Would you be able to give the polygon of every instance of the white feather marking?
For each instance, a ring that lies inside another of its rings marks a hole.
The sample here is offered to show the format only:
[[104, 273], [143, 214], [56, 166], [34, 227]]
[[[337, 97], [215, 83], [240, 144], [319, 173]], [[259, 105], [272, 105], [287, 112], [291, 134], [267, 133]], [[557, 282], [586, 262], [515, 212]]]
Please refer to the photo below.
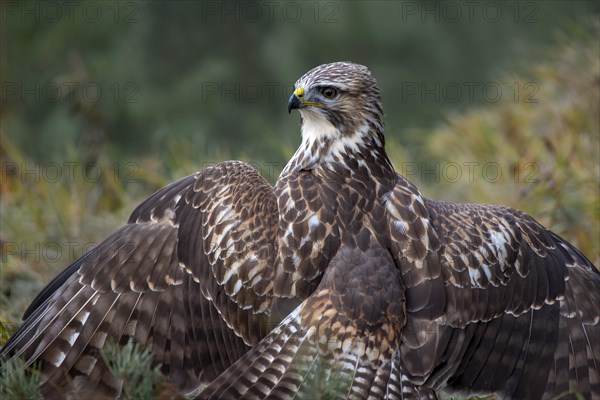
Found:
[[492, 273], [489, 265], [482, 263], [480, 266], [484, 273], [487, 279], [491, 282], [492, 278]]
[[311, 257], [315, 257], [321, 253], [323, 249], [325, 242], [324, 240], [317, 240], [319, 241], [315, 241], [312, 246]]
[[296, 266], [300, 265], [301, 260], [299, 256], [297, 254], [293, 254], [292, 256], [292, 260], [294, 267], [298, 267]]
[[227, 258], [229, 256], [230, 252], [234, 247], [235, 243], [232, 237], [228, 237], [228, 239], [226, 243], [225, 252], [225, 256], [223, 259]]
[[393, 224], [396, 229], [402, 234], [404, 234], [407, 232], [408, 228], [408, 224], [404, 221], [399, 220], [395, 220]]
[[500, 232], [496, 231], [491, 231], [490, 236], [491, 242], [496, 252], [497, 257], [500, 265], [505, 264], [507, 256], [506, 246], [507, 242], [505, 234], [501, 230]]
[[78, 319], [83, 326], [86, 322], [90, 314], [90, 312], [88, 311], [83, 311], [78, 318]]
[[339, 368], [342, 370], [354, 370], [356, 365], [357, 365], [357, 357], [348, 357], [341, 360], [339, 360]]
[[293, 225], [291, 224], [289, 224], [286, 229], [284, 236], [293, 236]]
[[481, 277], [481, 274], [478, 269], [474, 268], [468, 268], [469, 272], [469, 275], [471, 283], [474, 287], [481, 287], [479, 281]]
[[227, 269], [222, 281], [218, 283], [223, 284], [227, 283], [234, 273], [234, 271], [231, 267], [230, 269]]
[[240, 290], [242, 286], [242, 281], [238, 279], [235, 284], [233, 288], [233, 290], [231, 294], [233, 295], [237, 294]]
[[[419, 259], [417, 260], [413, 260], [414, 265], [417, 270], [419, 270], [423, 269], [424, 265], [423, 261]], [[429, 280], [431, 279], [426, 279]]]
[[301, 129], [302, 137], [304, 142], [312, 143], [315, 141], [325, 138], [333, 139], [339, 136], [338, 130], [325, 118], [320, 113], [306, 112], [301, 110], [303, 121]]
[[299, 247], [301, 247], [305, 245], [311, 238], [308, 236], [306, 236], [301, 239]]
[[291, 334], [295, 334], [298, 330], [295, 325], [290, 325], [289, 328]]
[[[364, 142], [364, 137], [369, 134], [369, 127], [366, 123], [352, 135], [341, 135], [339, 131], [326, 119], [322, 115], [304, 111], [303, 116], [302, 134], [303, 142], [299, 148], [293, 159], [302, 158], [310, 163], [317, 162], [331, 162], [341, 158], [349, 152], [358, 152], [360, 147]], [[313, 143], [322, 143], [327, 140], [330, 141], [326, 155], [314, 154], [312, 150]], [[318, 157], [324, 157], [319, 160]]]
[[220, 211], [219, 212], [217, 215], [215, 222], [216, 222], [216, 225], [220, 224], [222, 221], [229, 218], [233, 212], [233, 211], [230, 207], [226, 207]]
[[385, 206], [388, 212], [389, 212], [393, 219], [397, 220], [401, 220], [399, 213], [395, 205], [397, 202], [397, 200], [393, 194], [392, 194], [389, 199], [386, 203]]
[[368, 125], [363, 125], [357, 132], [350, 136], [342, 136], [335, 140], [329, 150], [328, 156], [326, 157], [326, 161], [332, 162], [336, 157], [340, 159], [349, 152], [356, 153], [360, 151], [360, 147], [364, 144], [365, 140], [365, 136], [369, 135], [369, 129]]
[[319, 226], [320, 225], [320, 221], [317, 215], [314, 215], [310, 217], [309, 222], [309, 228], [315, 228]]
[[292, 210], [295, 206], [295, 202], [290, 199], [289, 199], [286, 205], [286, 209], [287, 211]]
[[228, 224], [224, 227], [222, 232], [220, 236], [222, 237], [228, 234], [232, 229], [238, 225], [239, 225], [239, 221], [238, 223], [230, 223]]
[[424, 201], [422, 197], [422, 196], [417, 195], [413, 194], [411, 197], [413, 201], [419, 203], [424, 209], [425, 207]]
[[181, 269], [185, 270], [185, 272], [191, 275], [192, 274], [192, 270], [185, 265], [184, 263], [180, 262], [178, 264]]
[[68, 328], [65, 330], [66, 338], [67, 342], [72, 346], [75, 342], [78, 337], [79, 337], [80, 333], [80, 331], [78, 331], [72, 328]]
[[[153, 291], [155, 290], [155, 286], [153, 282], [150, 280], [150, 276], [147, 276], [146, 279], [147, 284], [149, 289]], [[131, 283], [133, 282], [132, 280]]]
[[175, 211], [172, 209], [167, 209], [164, 214], [163, 218], [161, 218], [159, 222], [163, 224], [169, 225], [175, 227], [177, 225], [174, 223], [176, 216]]
[[66, 357], [66, 353], [61, 351], [58, 354], [53, 357], [51, 361], [54, 366], [58, 368], [58, 366], [59, 368]]

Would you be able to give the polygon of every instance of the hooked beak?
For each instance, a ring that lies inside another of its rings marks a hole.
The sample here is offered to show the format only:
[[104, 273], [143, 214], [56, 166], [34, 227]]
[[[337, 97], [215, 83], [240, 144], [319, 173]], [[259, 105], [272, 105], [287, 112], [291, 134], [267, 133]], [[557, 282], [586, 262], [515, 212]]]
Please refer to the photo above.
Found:
[[294, 109], [298, 109], [302, 106], [303, 102], [295, 93], [290, 96], [288, 103], [288, 112], [291, 113], [291, 110]]
[[304, 98], [304, 87], [299, 87], [295, 89], [288, 102], [288, 111], [290, 114], [292, 109], [298, 109], [310, 106], [320, 107], [324, 107], [324, 104], [312, 101], [306, 100]]

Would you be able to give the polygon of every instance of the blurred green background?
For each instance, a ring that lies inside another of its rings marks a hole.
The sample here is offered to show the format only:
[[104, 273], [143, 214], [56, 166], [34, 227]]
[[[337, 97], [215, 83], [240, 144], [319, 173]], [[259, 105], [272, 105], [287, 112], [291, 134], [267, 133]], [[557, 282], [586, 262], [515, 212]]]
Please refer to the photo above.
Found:
[[1, 261], [0, 320], [11, 329], [39, 289], [68, 264], [124, 222], [135, 205], [164, 184], [216, 162], [234, 158], [251, 162], [273, 183], [300, 142], [298, 114], [287, 114], [286, 106], [293, 82], [310, 68], [325, 62], [348, 60], [367, 65], [378, 80], [384, 101], [387, 148], [396, 167], [431, 197], [448, 200], [507, 204], [529, 213], [580, 248], [598, 267], [600, 234], [599, 31], [599, 5], [598, 1], [392, 1], [256, 2], [178, 1], [0, 2], [1, 33], [0, 220]]

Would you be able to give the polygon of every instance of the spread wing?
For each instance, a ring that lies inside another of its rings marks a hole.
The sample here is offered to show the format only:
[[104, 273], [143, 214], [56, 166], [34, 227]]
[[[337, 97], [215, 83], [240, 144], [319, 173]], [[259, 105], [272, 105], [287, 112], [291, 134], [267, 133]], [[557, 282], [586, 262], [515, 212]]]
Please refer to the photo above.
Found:
[[125, 343], [131, 338], [152, 350], [154, 363], [161, 363], [163, 372], [179, 387], [186, 391], [195, 390], [199, 384], [213, 379], [241, 356], [265, 334], [262, 317], [270, 302], [277, 209], [272, 187], [250, 166], [240, 162], [226, 162], [179, 180], [152, 195], [133, 212], [127, 224], [114, 233], [96, 248], [71, 265], [42, 291], [25, 314], [26, 322], [3, 348], [2, 355], [25, 358], [29, 364], [41, 360], [43, 379], [42, 391], [46, 396], [63, 397], [70, 391], [86, 395], [117, 396], [122, 384], [109, 374], [101, 354], [108, 342]]
[[592, 264], [571, 245], [539, 224], [529, 216], [507, 207], [448, 203], [425, 200], [414, 193], [403, 194], [406, 188], [397, 191], [392, 199], [403, 229], [392, 230], [394, 254], [407, 254], [406, 242], [419, 242], [408, 249], [409, 256], [398, 256], [407, 293], [407, 326], [403, 333], [402, 357], [407, 374], [416, 384], [465, 393], [499, 393], [508, 398], [541, 398], [575, 390], [587, 398], [600, 396], [600, 274]]
[[259, 399], [324, 398], [401, 398], [406, 390], [402, 379], [399, 355], [400, 334], [405, 322], [404, 296], [400, 275], [389, 253], [377, 247], [364, 252], [355, 248], [342, 247], [331, 261], [317, 289], [254, 348], [208, 386], [200, 395], [201, 399], [255, 398]]

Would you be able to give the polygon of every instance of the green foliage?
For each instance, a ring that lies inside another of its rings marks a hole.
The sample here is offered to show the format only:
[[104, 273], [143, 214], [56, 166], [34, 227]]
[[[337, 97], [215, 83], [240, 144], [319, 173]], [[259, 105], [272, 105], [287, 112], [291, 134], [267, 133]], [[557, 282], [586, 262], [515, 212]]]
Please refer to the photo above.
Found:
[[5, 343], [7, 342], [9, 338], [11, 333], [4, 324], [0, 321], [0, 347]]
[[26, 366], [25, 362], [22, 358], [17, 358], [9, 363], [3, 364], [4, 369], [0, 377], [0, 390], [1, 398], [6, 399], [26, 399], [31, 400], [44, 399], [39, 390], [39, 385], [41, 378], [40, 372], [35, 368]]
[[[562, 44], [548, 61], [534, 67], [527, 81], [535, 83], [537, 102], [527, 102], [527, 91], [521, 90], [519, 99], [477, 107], [463, 115], [452, 115], [443, 126], [433, 131], [426, 141], [426, 159], [440, 161], [439, 175], [441, 180], [421, 188], [431, 197], [452, 201], [505, 204], [526, 212], [582, 250], [596, 266], [600, 266], [600, 121], [598, 117], [600, 106], [600, 93], [597, 86], [600, 81], [600, 59], [596, 36], [599, 26], [597, 22], [589, 25], [575, 37], [563, 36]], [[466, 164], [477, 162], [470, 181]], [[513, 76], [505, 81], [524, 82], [521, 76]], [[457, 180], [456, 170], [464, 174]]]
[[[599, 12], [597, 2], [585, 1], [494, 2], [491, 13], [499, 6], [502, 17], [495, 23], [485, 17], [483, 3], [476, 2], [473, 14], [459, 1], [447, 7], [444, 2], [392, 1], [342, 1], [279, 2], [257, 2], [247, 8], [241, 3], [179, 1], [175, 2], [93, 2], [88, 11], [99, 7], [103, 17], [90, 23], [82, 15], [88, 3], [78, 2], [70, 19], [67, 8], [57, 4], [63, 18], [45, 18], [43, 2], [34, 1], [25, 6], [25, 1], [9, 4], [1, 25], [2, 55], [0, 62], [3, 85], [2, 130], [29, 156], [40, 161], [64, 160], [66, 144], [78, 143], [78, 151], [91, 153], [116, 152], [118, 158], [151, 154], [163, 159], [169, 154], [167, 140], [174, 136], [184, 139], [199, 161], [223, 150], [237, 158], [286, 162], [281, 147], [294, 147], [298, 140], [297, 116], [290, 118], [285, 109], [290, 90], [288, 85], [309, 68], [325, 62], [347, 60], [363, 63], [373, 70], [383, 90], [388, 125], [403, 139], [403, 145], [412, 148], [416, 144], [403, 133], [410, 127], [431, 127], [449, 111], [466, 109], [473, 105], [464, 95], [457, 101], [422, 102], [420, 96], [408, 94], [405, 86], [494, 81], [497, 70], [520, 68], [555, 42], [555, 29], [570, 29], [580, 23], [583, 16]], [[451, 20], [457, 5], [462, 16], [459, 21]], [[34, 10], [41, 9], [37, 22], [35, 13], [23, 14], [23, 10]], [[55, 96], [54, 85], [60, 88], [62, 96]], [[11, 6], [17, 12], [7, 13]]]
[[[138, 400], [154, 398], [169, 399], [182, 399], [176, 389], [166, 381], [160, 371], [161, 365], [152, 366], [152, 353], [130, 339], [126, 345], [120, 346], [110, 342], [101, 354], [110, 372], [118, 379], [122, 381], [122, 389], [121, 398], [129, 400]], [[37, 367], [28, 367], [23, 359], [17, 358], [3, 364], [3, 369], [0, 378], [0, 393], [2, 399], [44, 399], [39, 390], [41, 375]]]
[[161, 384], [163, 377], [160, 371], [160, 364], [152, 368], [152, 355], [149, 350], [143, 349], [140, 345], [131, 340], [124, 346], [120, 346], [113, 343], [108, 343], [102, 354], [110, 372], [123, 382], [121, 398], [130, 400], [139, 399], [147, 399], [155, 397], [156, 390]]
[[331, 367], [332, 366], [320, 356], [311, 364], [306, 372], [307, 379], [305, 384], [310, 385], [306, 388], [304, 397], [308, 399], [341, 399], [346, 398], [352, 383], [353, 377], [341, 368]]
[[[0, 319], [11, 332], [28, 304], [39, 290], [60, 271], [77, 258], [107, 237], [116, 227], [125, 222], [130, 209], [130, 202], [138, 201], [140, 192], [147, 194], [156, 187], [165, 183], [162, 179], [156, 183], [140, 174], [136, 175], [136, 183], [127, 185], [122, 179], [116, 179], [111, 167], [114, 162], [106, 158], [101, 158], [92, 165], [103, 174], [97, 178], [95, 174], [84, 172], [84, 167], [90, 161], [76, 156], [75, 151], [71, 151], [74, 168], [72, 174], [61, 164], [56, 163], [61, 174], [58, 179], [47, 179], [50, 175], [43, 176], [43, 166], [26, 157], [8, 138], [0, 133], [1, 144], [0, 157], [4, 165], [16, 166], [15, 174], [3, 174], [0, 184], [2, 199], [0, 203], [0, 242], [1, 246], [0, 291]], [[26, 169], [36, 172], [26, 175]], [[146, 173], [150, 173], [153, 168], [148, 168]]]

